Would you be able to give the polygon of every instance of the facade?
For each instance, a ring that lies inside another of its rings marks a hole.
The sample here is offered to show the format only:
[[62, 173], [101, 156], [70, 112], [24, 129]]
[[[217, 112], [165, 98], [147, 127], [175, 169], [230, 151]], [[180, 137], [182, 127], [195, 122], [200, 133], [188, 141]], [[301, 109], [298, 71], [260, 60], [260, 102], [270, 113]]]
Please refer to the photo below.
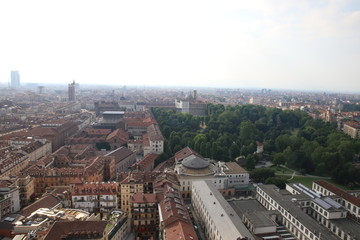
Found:
[[109, 212], [114, 209], [118, 208], [118, 198], [117, 194], [118, 188], [118, 184], [115, 182], [100, 182], [96, 183], [85, 183], [71, 184], [71, 192], [72, 204], [73, 208], [80, 209], [90, 212]]
[[334, 197], [335, 201], [342, 205], [348, 212], [349, 216], [350, 217], [359, 222], [360, 222], [360, 199], [329, 183], [325, 181], [314, 181], [312, 187], [313, 191], [314, 191], [324, 196], [330, 196]]
[[205, 232], [207, 239], [212, 240], [244, 239], [255, 240], [253, 236], [245, 226], [240, 218], [225, 199], [212, 182], [208, 180], [209, 181], [194, 181], [192, 184], [192, 193], [191, 197], [192, 205], [206, 230]]
[[72, 102], [76, 101], [75, 88], [75, 81], [71, 82], [73, 83], [68, 84], [68, 101]]
[[17, 212], [20, 210], [20, 198], [19, 187], [14, 186], [10, 183], [6, 181], [0, 181], [0, 217], [1, 221], [6, 215]]
[[130, 138], [128, 141], [128, 145], [129, 149], [135, 151], [137, 155], [145, 156], [150, 153], [161, 154], [164, 150], [164, 139], [157, 123], [153, 116], [148, 110], [144, 112], [135, 112], [126, 114], [125, 119], [127, 128]]
[[287, 184], [286, 190], [281, 190], [274, 185], [258, 185], [256, 191], [256, 198], [265, 208], [271, 211], [277, 211], [281, 214], [277, 220], [297, 239], [313, 240], [328, 239], [336, 239], [353, 240], [360, 236], [360, 224], [348, 218], [346, 210], [333, 198], [327, 196], [323, 196], [309, 189], [301, 184]]
[[0, 176], [3, 177], [14, 176], [18, 176], [21, 171], [32, 161], [35, 161], [51, 153], [51, 143], [45, 140], [41, 140], [37, 141], [32, 141], [24, 145], [20, 145], [16, 144], [16, 141], [11, 141], [11, 146], [4, 148], [0, 149], [0, 166], [1, 172]]
[[28, 204], [30, 200], [34, 193], [34, 178], [30, 176], [23, 177], [25, 178], [18, 177], [15, 182], [15, 185], [19, 187], [20, 200], [20, 204], [22, 207]]
[[192, 114], [190, 115], [201, 116], [205, 116], [206, 112], [207, 104], [197, 99], [197, 91], [195, 90], [183, 99], [175, 99], [175, 106], [178, 112]]
[[183, 198], [191, 198], [192, 189], [192, 182], [200, 180], [211, 180], [217, 189], [225, 195], [223, 196], [234, 196], [236, 188], [241, 187], [246, 187], [249, 183], [249, 173], [241, 167], [236, 162], [212, 162], [207, 159], [205, 159], [199, 154], [187, 147], [175, 154], [175, 160], [177, 163], [174, 169], [178, 176], [181, 186], [181, 193]]
[[20, 137], [32, 138], [39, 139], [46, 139], [51, 142], [52, 151], [56, 151], [59, 148], [64, 145], [65, 139], [75, 134], [78, 130], [78, 124], [74, 122], [63, 120], [65, 121], [42, 123], [40, 127], [35, 127], [26, 131], [22, 131], [14, 132], [6, 136], [11, 141]]
[[20, 76], [19, 71], [15, 70], [17, 71], [11, 71], [11, 87], [14, 88], [19, 88], [20, 86]]
[[132, 195], [130, 201], [131, 207], [131, 211], [130, 213], [132, 221], [132, 226], [135, 231], [136, 237], [145, 238], [143, 237], [149, 238], [154, 237], [152, 238], [156, 239], [158, 235], [158, 201], [156, 193], [136, 193]]
[[[83, 164], [86, 166], [79, 166], [75, 167], [65, 166], [59, 167], [61, 168], [50, 166], [54, 163], [49, 163], [46, 167], [35, 165], [33, 165], [25, 169], [21, 173], [20, 177], [32, 176], [34, 179], [34, 188], [35, 194], [44, 193], [47, 187], [62, 186], [67, 186], [79, 179], [85, 182], [101, 182], [109, 178], [114, 178], [115, 173], [108, 172], [108, 170], [114, 170], [114, 168], [111, 169], [111, 163], [115, 163], [113, 158], [105, 157], [94, 157], [96, 158], [89, 159]], [[54, 156], [47, 157], [50, 161], [54, 161]]]
[[344, 123], [343, 132], [348, 135], [352, 137], [353, 138], [359, 138], [360, 136], [360, 123], [356, 121], [348, 121]]
[[120, 184], [120, 192], [121, 198], [120, 196], [121, 201], [120, 206], [121, 209], [126, 212], [130, 212], [131, 208], [131, 199], [134, 194], [139, 193], [144, 193], [144, 194], [153, 192], [153, 183], [158, 173], [150, 172], [132, 172], [130, 173], [122, 173], [118, 175], [118, 181]]
[[131, 223], [129, 217], [125, 214], [121, 214], [121, 213], [117, 211], [113, 211], [111, 216], [110, 221], [107, 226], [110, 229], [108, 235], [108, 240], [126, 240], [130, 232], [131, 228]]
[[151, 124], [147, 129], [147, 134], [144, 140], [144, 141], [148, 140], [148, 146], [149, 148], [147, 150], [144, 146], [144, 156], [145, 156], [150, 153], [152, 153], [161, 154], [164, 150], [164, 139], [160, 130], [159, 126], [156, 124]]

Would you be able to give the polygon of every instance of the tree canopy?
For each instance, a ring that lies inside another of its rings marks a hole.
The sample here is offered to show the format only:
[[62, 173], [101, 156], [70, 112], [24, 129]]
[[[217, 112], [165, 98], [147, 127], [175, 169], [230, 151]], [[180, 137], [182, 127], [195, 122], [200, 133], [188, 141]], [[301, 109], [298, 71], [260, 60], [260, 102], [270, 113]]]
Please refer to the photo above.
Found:
[[253, 168], [258, 159], [251, 157], [256, 150], [256, 141], [264, 142], [264, 154], [272, 159], [275, 164], [284, 164], [289, 167], [304, 172], [324, 176], [330, 176], [336, 181], [343, 184], [360, 183], [360, 170], [355, 168], [353, 164], [354, 159], [358, 158], [360, 149], [360, 140], [351, 138], [336, 129], [336, 123], [327, 123], [321, 120], [311, 118], [306, 112], [298, 110], [291, 111], [252, 105], [232, 106], [226, 106], [219, 104], [208, 104], [206, 117], [199, 117], [188, 114], [177, 113], [172, 110], [165, 110], [154, 107], [153, 112], [159, 124], [165, 138], [165, 152], [171, 157], [176, 151], [186, 146], [191, 147], [205, 157], [223, 161], [233, 161], [240, 156], [246, 156], [249, 160], [247, 164], [249, 169]]

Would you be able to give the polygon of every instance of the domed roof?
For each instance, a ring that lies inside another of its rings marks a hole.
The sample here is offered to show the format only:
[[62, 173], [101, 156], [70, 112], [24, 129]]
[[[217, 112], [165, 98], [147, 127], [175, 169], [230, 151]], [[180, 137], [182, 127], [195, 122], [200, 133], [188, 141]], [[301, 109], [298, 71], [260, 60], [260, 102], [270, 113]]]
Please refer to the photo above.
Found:
[[202, 158], [195, 155], [191, 155], [183, 159], [182, 164], [184, 167], [194, 169], [202, 169], [208, 167], [210, 164], [210, 162]]

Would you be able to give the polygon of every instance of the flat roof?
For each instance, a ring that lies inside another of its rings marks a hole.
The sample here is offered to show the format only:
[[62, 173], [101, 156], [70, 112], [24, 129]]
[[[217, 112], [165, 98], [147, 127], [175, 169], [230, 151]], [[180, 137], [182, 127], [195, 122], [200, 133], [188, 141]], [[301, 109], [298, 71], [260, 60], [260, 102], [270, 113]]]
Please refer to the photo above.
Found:
[[105, 114], [114, 115], [121, 114], [122, 115], [126, 113], [123, 111], [105, 111], [101, 114], [105, 115], [103, 114], [107, 115]]
[[203, 181], [193, 181], [193, 191], [197, 192], [205, 207], [212, 221], [216, 227], [220, 234], [223, 239], [237, 239], [239, 236], [244, 237], [248, 237], [249, 240], [254, 240], [253, 236], [250, 232], [245, 226], [240, 218], [235, 211], [216, 188], [212, 181], [209, 180]]
[[228, 201], [238, 215], [242, 218], [243, 214], [248, 211], [267, 211], [267, 209], [263, 206], [255, 199], [250, 199], [252, 200], [234, 200]]
[[335, 235], [330, 232], [325, 226], [323, 226], [303, 211], [296, 204], [292, 202], [292, 198], [296, 198], [300, 195], [284, 195], [280, 194], [277, 190], [279, 188], [272, 184], [269, 185], [258, 185], [258, 187], [268, 194], [271, 198], [294, 217], [303, 225], [313, 233], [318, 236], [319, 233], [321, 233], [321, 237], [328, 240], [332, 240], [339, 239]]
[[244, 215], [253, 223], [255, 227], [259, 227], [276, 226], [276, 223], [270, 218], [269, 214], [273, 213], [280, 214], [276, 211], [267, 211], [257, 200], [253, 199], [251, 200], [241, 200], [229, 201], [229, 203], [233, 208], [238, 216], [242, 219]]
[[337, 226], [344, 231], [344, 232], [350, 234], [355, 240], [355, 238], [360, 236], [360, 224], [348, 218], [344, 218], [342, 219], [334, 219], [330, 220], [330, 222]]

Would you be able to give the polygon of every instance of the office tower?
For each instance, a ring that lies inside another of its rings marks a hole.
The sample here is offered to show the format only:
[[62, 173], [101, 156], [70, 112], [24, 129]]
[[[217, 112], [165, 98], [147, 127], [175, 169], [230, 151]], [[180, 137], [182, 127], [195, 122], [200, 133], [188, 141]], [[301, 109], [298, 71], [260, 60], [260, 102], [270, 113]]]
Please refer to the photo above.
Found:
[[38, 87], [38, 92], [39, 94], [43, 94], [44, 92], [44, 86], [38, 86], [37, 89]]
[[17, 71], [11, 71], [11, 86], [12, 88], [16, 88], [20, 87], [20, 78], [19, 71], [15, 70]]
[[74, 79], [73, 83], [68, 84], [68, 100], [71, 101], [75, 101], [75, 81]]

